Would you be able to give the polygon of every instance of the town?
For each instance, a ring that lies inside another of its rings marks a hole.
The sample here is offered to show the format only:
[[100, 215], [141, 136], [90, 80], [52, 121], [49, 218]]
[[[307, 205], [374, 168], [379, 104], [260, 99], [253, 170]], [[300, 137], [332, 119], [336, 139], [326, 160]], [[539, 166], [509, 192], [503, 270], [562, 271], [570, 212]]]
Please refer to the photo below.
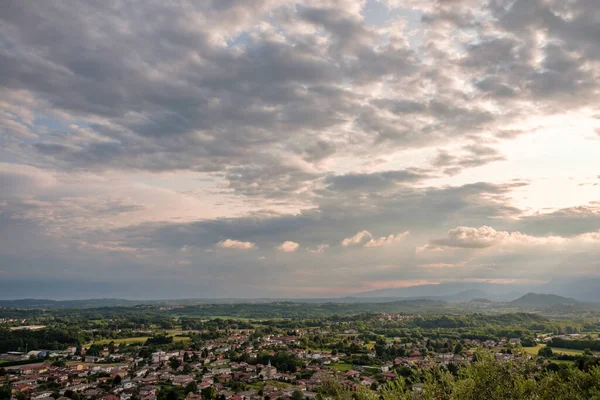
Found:
[[[4, 383], [13, 398], [38, 400], [48, 398], [127, 400], [224, 399], [228, 400], [285, 399], [311, 399], [320, 395], [324, 386], [334, 384], [348, 392], [377, 391], [388, 383], [401, 379], [410, 383], [411, 392], [421, 391], [420, 372], [439, 367], [455, 374], [463, 367], [476, 361], [478, 354], [487, 354], [497, 363], [528, 363], [534, 359], [548, 363], [552, 357], [565, 360], [573, 360], [584, 355], [551, 349], [552, 340], [584, 340], [586, 336], [580, 333], [565, 333], [575, 327], [564, 326], [552, 333], [537, 333], [517, 328], [509, 335], [500, 337], [467, 328], [426, 328], [450, 321], [445, 316], [427, 317], [416, 315], [378, 313], [320, 321], [319, 326], [289, 329], [287, 320], [238, 321], [231, 319], [205, 319], [195, 322], [206, 329], [127, 330], [117, 329], [106, 331], [92, 330], [83, 333], [93, 337], [89, 342], [69, 345], [54, 345], [55, 349], [26, 349], [0, 354], [0, 384]], [[52, 327], [20, 325], [6, 329], [14, 335], [25, 332], [40, 335]], [[595, 351], [586, 350], [590, 359], [597, 360]], [[487, 317], [474, 317], [479, 325]], [[495, 326], [489, 332], [499, 330]]]

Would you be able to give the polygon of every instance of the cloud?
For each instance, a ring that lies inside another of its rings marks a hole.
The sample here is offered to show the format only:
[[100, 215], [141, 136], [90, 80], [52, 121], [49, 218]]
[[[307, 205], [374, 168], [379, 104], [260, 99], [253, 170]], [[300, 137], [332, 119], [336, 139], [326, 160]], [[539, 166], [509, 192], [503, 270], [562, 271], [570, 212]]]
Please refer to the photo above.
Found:
[[437, 246], [442, 247], [472, 249], [483, 249], [496, 246], [527, 247], [525, 246], [570, 245], [580, 243], [592, 243], [600, 240], [600, 235], [596, 232], [587, 232], [574, 237], [548, 236], [533, 236], [519, 232], [498, 231], [488, 226], [484, 226], [477, 228], [461, 226], [448, 231], [447, 237], [432, 240], [429, 246], [434, 249]]
[[308, 247], [305, 249], [311, 253], [324, 253], [330, 246], [326, 244], [320, 244], [313, 248]]
[[372, 234], [367, 231], [360, 231], [351, 237], [343, 239], [341, 243], [342, 246], [347, 247], [353, 245], [357, 245], [363, 243], [368, 239], [372, 238]]
[[381, 247], [391, 245], [402, 240], [409, 235], [408, 231], [403, 233], [393, 234], [386, 236], [376, 238], [369, 232], [365, 230], [358, 232], [353, 236], [342, 240], [341, 244], [344, 248], [353, 245], [362, 245], [367, 248]]
[[410, 234], [407, 230], [406, 232], [398, 234], [391, 234], [391, 235], [378, 238], [373, 238], [364, 244], [364, 247], [370, 248], [373, 247], [379, 247], [391, 245], [402, 240]]
[[299, 248], [299, 244], [295, 242], [291, 241], [286, 241], [276, 248], [279, 250], [288, 253], [296, 252]]
[[484, 248], [492, 246], [506, 239], [510, 234], [507, 232], [499, 232], [488, 226], [483, 226], [479, 228], [466, 227], [462, 226], [450, 230], [446, 238], [437, 239], [432, 241], [432, 244], [442, 246], [450, 247], [473, 248]]
[[356, 191], [380, 191], [390, 189], [399, 184], [406, 183], [415, 183], [431, 177], [426, 170], [414, 169], [408, 169], [406, 170], [386, 171], [367, 174], [350, 174], [334, 176], [330, 176], [325, 179], [325, 183], [328, 190], [343, 192]]
[[455, 175], [462, 172], [466, 169], [478, 167], [494, 162], [507, 160], [499, 151], [489, 146], [478, 143], [463, 146], [459, 151], [438, 150], [438, 153], [432, 163], [434, 167], [442, 168], [444, 173], [448, 175]]
[[427, 268], [456, 268], [465, 266], [467, 263], [463, 261], [464, 262], [454, 263], [456, 264], [448, 263], [441, 263], [443, 262], [436, 263], [424, 264], [420, 265], [420, 267]]
[[223, 248], [227, 249], [248, 250], [256, 248], [255, 244], [254, 243], [235, 240], [229, 239], [227, 239], [217, 243], [217, 246]]
[[[0, 242], [0, 276], [26, 280], [62, 276], [98, 282], [115, 272], [122, 279], [167, 289], [176, 275], [192, 288], [213, 294], [344, 293], [384, 282], [459, 279], [526, 279], [597, 271], [598, 186], [582, 185], [597, 175], [598, 92], [600, 88], [600, 18], [595, 0], [435, 1], [268, 0], [179, 2], [149, 0], [140, 5], [114, 0], [110, 2], [7, 2], [0, 14]], [[282, 261], [272, 253], [301, 245], [307, 251]], [[572, 184], [560, 183], [556, 176], [573, 176]], [[259, 254], [217, 249], [259, 249]], [[328, 291], [314, 282], [327, 282], [336, 287]], [[280, 286], [281, 281], [294, 281], [295, 289]], [[28, 237], [27, 249], [18, 239]]]

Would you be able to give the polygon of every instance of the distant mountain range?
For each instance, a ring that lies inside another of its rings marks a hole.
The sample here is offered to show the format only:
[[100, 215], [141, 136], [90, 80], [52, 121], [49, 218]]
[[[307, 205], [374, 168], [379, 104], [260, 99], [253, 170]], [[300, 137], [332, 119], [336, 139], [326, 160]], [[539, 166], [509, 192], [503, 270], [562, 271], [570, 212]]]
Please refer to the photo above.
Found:
[[130, 307], [142, 304], [148, 304], [148, 301], [138, 301], [122, 299], [106, 298], [108, 299], [95, 299], [73, 300], [61, 300], [37, 299], [0, 300], [0, 307], [12, 308], [35, 309], [59, 309], [82, 308], [113, 307]]
[[500, 284], [477, 282], [452, 282], [448, 283], [421, 285], [402, 288], [394, 288], [371, 291], [360, 293], [353, 297], [358, 298], [385, 298], [389, 299], [398, 298], [427, 298], [455, 302], [469, 301], [475, 299], [487, 299], [499, 302], [507, 302], [518, 298], [528, 293], [534, 293], [551, 294], [583, 302], [600, 302], [600, 278], [588, 278], [576, 280], [553, 280], [543, 285], [526, 285]]
[[529, 293], [521, 297], [508, 303], [509, 305], [522, 308], [545, 308], [558, 305], [561, 306], [574, 306], [581, 305], [581, 302], [571, 298], [568, 298], [552, 294], [545, 294]]
[[574, 280], [570, 279], [554, 279], [549, 282], [548, 283], [537, 288], [536, 292], [541, 293], [550, 293], [579, 300], [585, 302], [600, 302], [600, 278], [587, 278]]
[[497, 284], [481, 282], [450, 282], [446, 283], [422, 285], [399, 288], [382, 289], [378, 290], [360, 293], [354, 296], [358, 298], [376, 298], [380, 297], [393, 298], [431, 298], [440, 299], [453, 302], [469, 301], [475, 298], [486, 298], [497, 301], [510, 301], [532, 290], [534, 287], [530, 285], [529, 286], [505, 284]]
[[499, 284], [480, 282], [453, 282], [376, 290], [360, 293], [353, 296], [341, 298], [306, 299], [276, 299], [272, 298], [254, 299], [243, 299], [239, 298], [225, 299], [134, 300], [109, 298], [103, 299], [67, 300], [62, 301], [39, 299], [0, 300], [0, 307], [31, 309], [58, 309], [112, 307], [130, 307], [144, 305], [190, 305], [203, 304], [288, 302], [305, 303], [378, 303], [414, 300], [430, 300], [439, 302], [458, 303], [474, 302], [479, 303], [494, 303], [501, 307], [535, 308], [539, 309], [547, 307], [577, 307], [587, 303], [600, 303], [600, 278], [589, 278], [577, 280], [553, 280], [541, 286], [525, 285]]

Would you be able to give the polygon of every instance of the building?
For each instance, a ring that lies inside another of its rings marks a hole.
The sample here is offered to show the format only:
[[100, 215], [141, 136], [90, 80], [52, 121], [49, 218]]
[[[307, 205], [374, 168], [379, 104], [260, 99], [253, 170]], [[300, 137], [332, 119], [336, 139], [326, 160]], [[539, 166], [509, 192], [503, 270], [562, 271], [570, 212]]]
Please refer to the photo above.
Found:
[[274, 375], [277, 373], [277, 369], [271, 365], [271, 361], [269, 359], [268, 365], [264, 368], [261, 370], [260, 374], [259, 374], [262, 379], [265, 380], [273, 379]]

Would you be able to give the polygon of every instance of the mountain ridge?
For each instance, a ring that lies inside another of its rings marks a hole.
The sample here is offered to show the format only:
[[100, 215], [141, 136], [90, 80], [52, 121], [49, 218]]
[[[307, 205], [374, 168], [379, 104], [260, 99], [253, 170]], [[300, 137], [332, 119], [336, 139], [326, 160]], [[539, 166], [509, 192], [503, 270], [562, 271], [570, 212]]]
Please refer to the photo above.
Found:
[[553, 294], [540, 293], [536, 293], [530, 292], [508, 303], [510, 305], [520, 307], [538, 308], [541, 307], [550, 307], [558, 305], [579, 305], [583, 303], [575, 299], [565, 297]]

